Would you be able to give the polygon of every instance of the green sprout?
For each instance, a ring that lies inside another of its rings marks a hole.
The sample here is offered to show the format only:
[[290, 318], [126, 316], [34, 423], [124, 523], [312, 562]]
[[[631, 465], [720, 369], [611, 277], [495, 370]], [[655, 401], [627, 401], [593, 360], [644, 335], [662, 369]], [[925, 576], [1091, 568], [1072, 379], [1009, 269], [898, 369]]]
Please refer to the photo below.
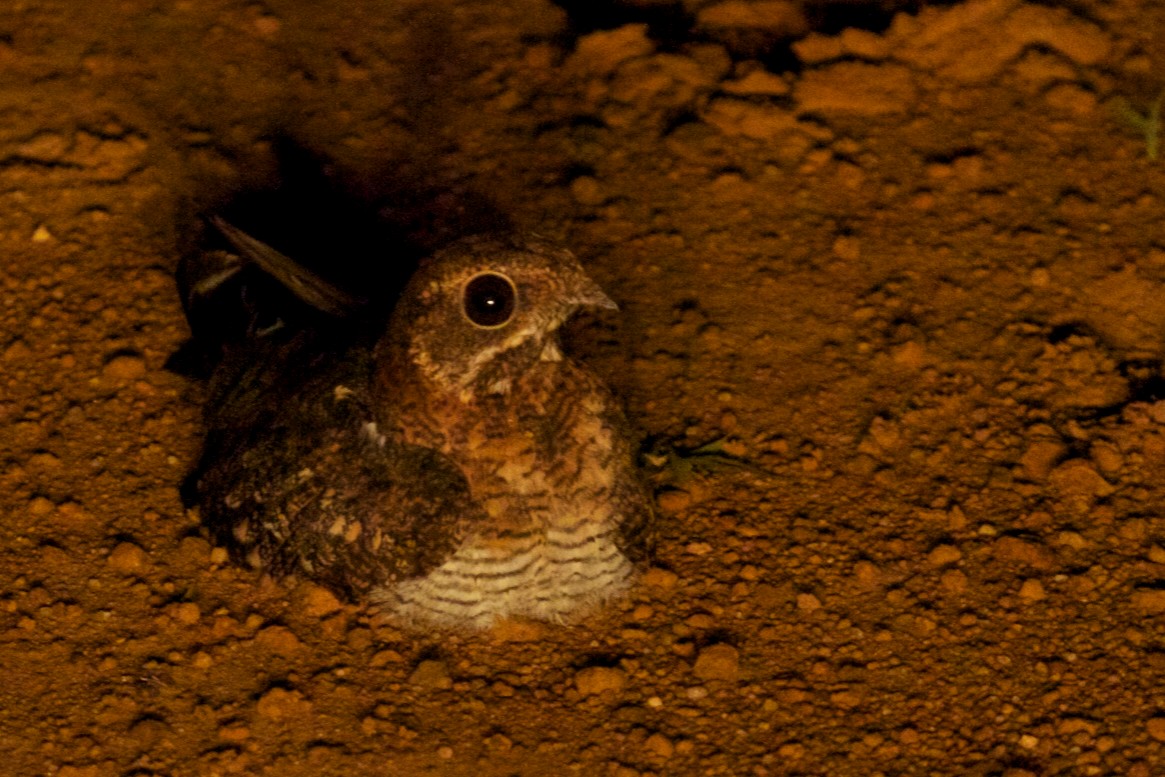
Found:
[[747, 460], [731, 454], [727, 449], [732, 446], [727, 437], [722, 437], [694, 448], [685, 450], [677, 448], [666, 442], [658, 442], [642, 455], [645, 463], [652, 472], [650, 477], [657, 485], [680, 487], [697, 477], [741, 471], [746, 471], [764, 478], [772, 478], [772, 474]]
[[1165, 89], [1156, 96], [1156, 98], [1147, 106], [1147, 110], [1143, 113], [1132, 106], [1128, 101], [1123, 99], [1118, 102], [1117, 107], [1123, 119], [1130, 125], [1142, 133], [1145, 140], [1147, 158], [1157, 161], [1159, 153], [1162, 105], [1165, 100]]

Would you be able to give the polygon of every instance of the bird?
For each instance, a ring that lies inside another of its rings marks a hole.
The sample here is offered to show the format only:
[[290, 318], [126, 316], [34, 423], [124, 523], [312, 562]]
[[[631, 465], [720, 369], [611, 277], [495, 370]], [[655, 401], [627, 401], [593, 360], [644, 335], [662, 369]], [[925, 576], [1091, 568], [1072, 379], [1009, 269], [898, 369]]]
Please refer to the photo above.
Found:
[[[637, 471], [635, 435], [617, 399], [595, 373], [562, 352], [558, 328], [577, 311], [617, 309], [570, 251], [535, 236], [490, 235], [459, 238], [420, 262], [387, 315], [363, 315], [367, 301], [334, 285], [217, 216], [211, 221], [230, 246], [185, 263], [178, 282], [194, 336], [211, 332], [213, 359], [204, 413], [206, 434], [200, 458], [188, 480], [190, 499], [213, 540], [230, 549], [236, 559], [278, 578], [305, 578], [413, 626], [485, 629], [502, 619], [519, 618], [565, 623], [624, 593], [652, 551], [654, 522], [651, 498]], [[255, 290], [272, 281], [285, 297], [273, 313]]]

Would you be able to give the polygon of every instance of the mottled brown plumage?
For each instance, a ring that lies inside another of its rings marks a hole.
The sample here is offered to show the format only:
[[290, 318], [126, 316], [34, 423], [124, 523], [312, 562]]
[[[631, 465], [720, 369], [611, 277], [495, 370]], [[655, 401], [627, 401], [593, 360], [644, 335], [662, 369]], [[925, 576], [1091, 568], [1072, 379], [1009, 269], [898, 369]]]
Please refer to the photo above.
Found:
[[[205, 522], [219, 540], [276, 575], [299, 574], [353, 596], [365, 596], [409, 621], [479, 627], [511, 614], [561, 620], [624, 589], [648, 542], [650, 503], [635, 473], [631, 437], [617, 404], [599, 379], [559, 351], [557, 329], [580, 306], [614, 307], [570, 253], [533, 240], [461, 240], [424, 262], [404, 290], [383, 331], [369, 339], [351, 326], [330, 326], [325, 315], [312, 327], [253, 319], [246, 336], [227, 341], [212, 380], [206, 415], [209, 431], [194, 490]], [[354, 303], [266, 246], [222, 225], [237, 250], [280, 278], [293, 293], [320, 310]], [[192, 323], [239, 261], [222, 256], [185, 285]]]

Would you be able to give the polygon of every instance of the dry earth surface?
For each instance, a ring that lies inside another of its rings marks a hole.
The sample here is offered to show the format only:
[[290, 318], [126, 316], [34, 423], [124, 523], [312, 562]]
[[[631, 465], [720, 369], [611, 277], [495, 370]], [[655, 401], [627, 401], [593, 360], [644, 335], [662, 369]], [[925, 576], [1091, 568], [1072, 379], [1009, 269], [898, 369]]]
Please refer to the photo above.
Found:
[[[5, 0], [0, 17], [0, 774], [17, 776], [280, 775], [1165, 775], [1165, 166], [1116, 105], [1146, 113], [1165, 84], [1165, 5], [1141, 0], [1046, 3], [988, 0], [859, 15], [865, 29], [846, 27], [844, 9], [739, 1], [556, 6], [544, 0], [352, 0], [331, 4], [268, 0]], [[642, 434], [685, 451], [719, 438], [745, 468], [691, 455], [660, 484], [658, 555], [628, 597], [573, 624], [506, 623], [485, 634], [411, 634], [312, 585], [264, 580], [206, 542], [178, 491], [199, 450], [201, 383], [166, 367], [189, 335], [172, 279], [179, 256], [198, 246], [200, 217], [288, 181], [296, 165], [317, 168], [317, 195], [334, 198], [383, 245], [308, 206], [282, 220], [321, 253], [331, 239], [398, 269], [453, 235], [504, 222], [569, 244], [624, 309], [573, 328], [568, 344], [616, 387]]]

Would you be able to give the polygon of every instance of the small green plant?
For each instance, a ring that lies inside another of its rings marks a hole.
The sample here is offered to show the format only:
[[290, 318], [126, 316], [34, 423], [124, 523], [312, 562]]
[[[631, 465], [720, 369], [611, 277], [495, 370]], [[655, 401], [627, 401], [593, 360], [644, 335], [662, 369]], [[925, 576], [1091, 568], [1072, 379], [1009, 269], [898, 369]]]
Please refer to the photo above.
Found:
[[733, 446], [727, 438], [720, 438], [692, 449], [678, 449], [669, 443], [658, 441], [643, 454], [644, 463], [649, 470], [651, 480], [658, 486], [682, 487], [695, 477], [737, 471], [747, 471], [764, 478], [771, 478], [773, 474], [730, 452]]
[[1127, 100], [1121, 99], [1117, 104], [1117, 108], [1124, 120], [1133, 127], [1142, 133], [1145, 140], [1146, 154], [1150, 160], [1157, 160], [1159, 155], [1162, 105], [1165, 100], [1165, 89], [1148, 105], [1146, 110], [1142, 112], [1133, 107]]

